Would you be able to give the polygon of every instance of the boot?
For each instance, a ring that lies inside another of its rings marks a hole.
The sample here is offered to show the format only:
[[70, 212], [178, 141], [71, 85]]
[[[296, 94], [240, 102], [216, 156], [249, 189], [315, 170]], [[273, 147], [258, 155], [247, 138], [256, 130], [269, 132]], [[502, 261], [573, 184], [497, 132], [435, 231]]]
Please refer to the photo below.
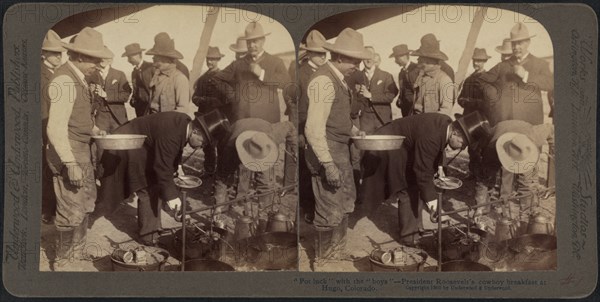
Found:
[[74, 233], [73, 229], [68, 231], [59, 231], [58, 236], [56, 242], [56, 249], [55, 262], [57, 266], [63, 266], [72, 259], [73, 251], [73, 237]]
[[315, 266], [321, 266], [325, 264], [327, 257], [327, 255], [331, 253], [331, 246], [332, 240], [333, 230], [329, 230], [325, 231], [317, 231], [316, 233], [314, 246], [315, 252], [315, 261], [314, 259]]
[[74, 249], [76, 250], [84, 246], [85, 245], [89, 218], [88, 220], [89, 215], [87, 214], [86, 214], [83, 219], [81, 224], [74, 229], [73, 234], [73, 241]]
[[345, 214], [344, 217], [338, 226], [333, 230], [332, 243], [332, 258], [336, 260], [352, 260], [350, 254], [346, 250], [347, 237], [348, 221], [348, 214]]

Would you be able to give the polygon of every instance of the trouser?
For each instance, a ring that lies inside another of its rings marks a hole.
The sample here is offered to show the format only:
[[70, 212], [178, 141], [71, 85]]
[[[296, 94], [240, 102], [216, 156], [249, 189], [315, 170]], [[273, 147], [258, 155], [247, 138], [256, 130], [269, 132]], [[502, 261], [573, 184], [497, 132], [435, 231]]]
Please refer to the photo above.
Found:
[[42, 214], [47, 215], [55, 215], [56, 209], [56, 202], [57, 204], [56, 196], [54, 191], [53, 174], [47, 161], [46, 160], [49, 146], [44, 144], [43, 149], [42, 172]]
[[409, 188], [396, 192], [398, 199], [398, 217], [399, 229], [400, 243], [411, 245], [419, 238], [419, 230], [423, 228], [422, 215], [423, 206], [424, 202], [421, 202], [419, 198], [419, 193], [417, 189], [415, 189], [415, 185], [411, 186], [409, 184]]
[[48, 164], [53, 174], [53, 185], [57, 203], [55, 225], [58, 231], [69, 231], [80, 225], [87, 214], [93, 212], [97, 194], [94, 173], [94, 168], [91, 162], [91, 151], [89, 143], [69, 140], [69, 143], [76, 162], [79, 164], [83, 172], [83, 183], [82, 187], [72, 186], [69, 180], [67, 168], [62, 163], [53, 147], [49, 147], [47, 155]]
[[305, 155], [306, 149], [301, 148], [299, 151], [299, 201], [301, 207], [305, 213], [309, 213], [314, 214], [315, 206], [315, 200], [313, 192], [312, 182], [311, 177], [311, 173], [306, 163]]
[[313, 223], [317, 231], [327, 231], [335, 228], [341, 223], [345, 214], [353, 213], [356, 196], [349, 146], [347, 143], [343, 143], [327, 140], [329, 151], [335, 164], [340, 171], [342, 183], [341, 187], [337, 188], [333, 188], [328, 183], [322, 166], [316, 174], [313, 170], [312, 183], [315, 200], [315, 217]]
[[217, 159], [217, 150], [215, 146], [209, 144], [205, 144], [203, 147], [204, 159], [204, 164], [203, 162], [204, 168], [205, 170], [209, 170], [213, 171], [216, 169]]
[[510, 195], [515, 189], [519, 196], [527, 195], [520, 199], [519, 203], [521, 210], [525, 210], [532, 206], [533, 197], [530, 194], [536, 193], [533, 190], [535, 184], [538, 183], [538, 170], [537, 165], [530, 171], [526, 173], [520, 174], [513, 174], [502, 167], [502, 183], [500, 193], [502, 198]]
[[161, 213], [163, 201], [159, 198], [159, 191], [155, 184], [137, 191], [138, 201], [138, 222], [140, 239], [145, 242], [151, 243], [158, 239], [158, 231], [162, 228], [161, 221]]

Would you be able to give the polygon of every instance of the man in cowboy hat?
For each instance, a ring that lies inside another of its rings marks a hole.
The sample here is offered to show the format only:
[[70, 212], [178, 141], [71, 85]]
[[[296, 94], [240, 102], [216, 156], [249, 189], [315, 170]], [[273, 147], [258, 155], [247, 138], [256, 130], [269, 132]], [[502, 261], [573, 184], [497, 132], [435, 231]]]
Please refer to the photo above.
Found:
[[489, 119], [492, 125], [505, 120], [522, 120], [534, 125], [542, 124], [544, 118], [543, 114], [542, 91], [548, 91], [553, 90], [554, 82], [553, 75], [550, 70], [547, 62], [530, 54], [528, 50], [531, 40], [536, 35], [530, 35], [524, 23], [518, 23], [511, 29], [510, 38], [513, 53], [511, 58], [498, 64], [490, 70], [479, 77], [486, 92], [486, 97], [489, 101], [490, 111]]
[[[264, 49], [266, 38], [270, 33], [265, 33], [261, 24], [256, 22], [251, 22], [246, 28], [242, 39], [246, 41], [248, 52], [243, 58], [235, 61], [215, 75], [215, 79], [226, 85], [216, 85], [222, 89], [226, 89], [235, 92], [236, 96], [232, 108], [233, 121], [243, 118], [260, 118], [273, 123], [280, 121], [279, 99], [277, 89], [292, 88], [287, 70], [281, 59], [268, 53]], [[284, 91], [283, 96], [290, 95]], [[233, 90], [226, 86], [229, 85]]]
[[178, 111], [191, 115], [190, 104], [189, 82], [187, 77], [178, 69], [176, 61], [183, 58], [183, 55], [175, 49], [174, 40], [170, 38], [167, 33], [161, 32], [155, 36], [155, 43], [153, 47], [145, 53], [148, 55], [153, 55], [155, 73], [150, 83], [151, 93], [150, 113], [169, 111]]
[[410, 54], [414, 56], [418, 56], [418, 63], [421, 69], [420, 73], [415, 82], [416, 97], [413, 110], [415, 114], [430, 112], [439, 112], [450, 116], [454, 102], [455, 88], [451, 78], [447, 74], [441, 70], [441, 62], [449, 59], [440, 49], [438, 39], [432, 34], [428, 34], [422, 37], [420, 48]]
[[313, 223], [317, 233], [315, 244], [315, 260], [319, 263], [328, 259], [338, 259], [343, 258], [345, 251], [346, 233], [349, 213], [353, 212], [356, 195], [356, 191], [354, 183], [349, 144], [353, 129], [351, 117], [351, 92], [344, 78], [348, 76], [357, 70], [361, 61], [372, 57], [371, 53], [364, 49], [363, 35], [350, 28], [345, 28], [338, 36], [334, 44], [326, 43], [322, 46], [331, 52], [331, 60], [322, 66], [312, 75], [306, 92], [309, 101], [305, 131], [305, 136], [310, 147], [306, 151], [306, 161], [312, 175], [312, 182], [315, 199], [315, 216]]
[[504, 38], [503, 41], [502, 45], [497, 46], [495, 47], [495, 51], [499, 53], [501, 56], [501, 61], [505, 61], [511, 57], [512, 55], [512, 44], [510, 38]]
[[[538, 161], [542, 146], [547, 143], [553, 146], [554, 136], [554, 128], [552, 124], [533, 125], [527, 122], [518, 120], [507, 120], [498, 123], [492, 130], [493, 134], [486, 147], [481, 150], [482, 161], [481, 170], [476, 180], [475, 197], [477, 204], [489, 202], [489, 196], [488, 191], [495, 185], [497, 172], [501, 170], [502, 183], [500, 193], [501, 197], [506, 197], [515, 191], [522, 196], [519, 201], [521, 209], [525, 209], [531, 205], [533, 197], [529, 196], [538, 182]], [[477, 212], [482, 215], [489, 211], [489, 207], [485, 208], [478, 208]]]
[[126, 57], [129, 63], [134, 66], [131, 76], [133, 89], [130, 105], [135, 108], [136, 116], [139, 117], [143, 116], [149, 113], [150, 95], [151, 91], [150, 87], [150, 83], [154, 74], [154, 69], [153, 64], [143, 60], [142, 54], [145, 49], [141, 48], [138, 43], [133, 43], [125, 46], [125, 51], [122, 55], [122, 57]]
[[49, 145], [46, 156], [50, 169], [53, 174], [54, 189], [57, 200], [57, 205], [55, 225], [59, 233], [56, 257], [59, 266], [65, 263], [69, 258], [82, 256], [73, 252], [85, 244], [88, 216], [93, 211], [96, 198], [96, 186], [90, 144], [92, 135], [100, 134], [100, 130], [94, 126], [90, 88], [85, 78], [97, 70], [102, 59], [107, 59], [113, 56], [104, 45], [102, 34], [91, 28], [85, 27], [70, 43], [63, 46], [68, 49], [69, 60], [55, 71], [54, 76], [49, 86], [61, 88], [70, 91], [70, 93], [61, 93], [52, 98], [49, 110], [47, 130]]
[[[285, 144], [286, 151], [295, 154], [297, 149], [297, 131], [294, 125], [288, 121], [272, 123], [256, 118], [248, 118], [239, 120], [232, 124], [230, 131], [222, 136], [219, 145], [219, 150], [223, 150], [218, 159], [217, 171], [215, 185], [215, 193], [216, 205], [227, 201], [227, 187], [230, 183], [232, 176], [241, 164], [245, 168], [239, 173], [246, 174], [248, 179], [252, 178], [249, 174], [255, 174], [256, 189], [259, 194], [276, 188], [276, 177], [275, 168], [279, 159], [279, 144]], [[259, 208], [264, 208], [273, 202], [274, 193], [258, 197]], [[267, 215], [266, 211], [261, 211], [258, 218], [266, 222]]]
[[105, 151], [102, 158], [103, 174], [101, 181], [103, 185], [100, 189], [98, 210], [95, 215], [111, 213], [114, 208], [126, 198], [135, 192], [138, 197], [138, 210], [139, 240], [143, 245], [156, 246], [158, 238], [158, 233], [161, 228], [161, 210], [164, 201], [171, 210], [181, 209], [181, 201], [179, 197], [179, 191], [174, 182], [174, 175], [181, 160], [183, 149], [187, 145], [194, 149], [199, 148], [206, 144], [215, 144], [216, 138], [227, 133], [230, 124], [217, 110], [204, 114], [197, 114], [193, 120], [185, 113], [171, 111], [158, 113], [134, 119], [115, 130], [115, 134], [138, 134], [147, 136], [142, 148], [129, 150], [109, 150]]
[[413, 50], [409, 50], [406, 44], [401, 44], [393, 47], [392, 54], [390, 54], [389, 58], [394, 58], [395, 63], [399, 65], [401, 69], [398, 76], [398, 83], [399, 91], [396, 106], [401, 109], [402, 117], [411, 116], [414, 102], [414, 84], [419, 74], [419, 70], [418, 65], [410, 61], [410, 52]]
[[236, 43], [229, 46], [229, 49], [235, 53], [235, 59], [238, 60], [242, 58], [246, 55], [248, 50], [247, 48], [246, 41], [245, 41], [243, 36], [236, 38]]
[[[41, 85], [42, 126], [43, 158], [45, 159], [47, 150], [48, 140], [46, 132], [46, 128], [48, 123], [48, 113], [51, 101], [56, 94], [52, 92], [52, 98], [49, 92], [49, 85], [56, 69], [62, 64], [62, 53], [66, 51], [64, 44], [54, 30], [49, 30], [43, 41], [41, 57]], [[43, 197], [42, 204], [42, 222], [49, 224], [53, 222], [56, 210], [56, 197], [53, 189], [52, 174], [47, 162], [43, 159], [42, 164], [42, 192]], [[59, 92], [54, 89], [53, 92]]]
[[[215, 88], [212, 79], [215, 74], [219, 72], [218, 63], [224, 56], [220, 51], [218, 47], [213, 47], [209, 46], [206, 57], [206, 63], [208, 70], [198, 78], [194, 86], [194, 92], [192, 97], [192, 101], [198, 108], [198, 113], [205, 113], [216, 109], [221, 111], [226, 117], [230, 118], [231, 111], [230, 104], [225, 104], [223, 100], [227, 98], [220, 94], [218, 89]], [[205, 145], [203, 149], [204, 155], [204, 170], [209, 174], [213, 174], [216, 170], [216, 156], [217, 154], [214, 146]]]
[[298, 71], [297, 102], [297, 106], [299, 157], [298, 156], [299, 166], [299, 180], [300, 206], [304, 212], [305, 221], [312, 223], [314, 215], [315, 202], [312, 187], [311, 178], [311, 174], [306, 164], [305, 157], [305, 151], [308, 146], [306, 140], [304, 133], [306, 122], [309, 103], [307, 91], [310, 78], [315, 71], [326, 63], [327, 50], [323, 46], [326, 41], [323, 35], [318, 30], [313, 30], [306, 36], [306, 43], [301, 45], [300, 48], [304, 53], [304, 58], [299, 65]]
[[405, 137], [400, 150], [386, 151], [367, 151], [363, 157], [364, 171], [364, 176], [361, 189], [364, 202], [370, 204], [371, 214], [379, 202], [387, 199], [398, 199], [399, 230], [400, 244], [415, 246], [419, 238], [422, 227], [422, 210], [424, 206], [430, 211], [436, 212], [437, 206], [437, 194], [433, 182], [436, 171], [440, 172], [445, 148], [461, 149], [470, 144], [489, 135], [489, 124], [476, 111], [468, 115], [453, 121], [446, 115], [438, 113], [425, 113], [394, 120], [390, 123], [378, 129], [374, 134], [381, 135], [400, 135]]

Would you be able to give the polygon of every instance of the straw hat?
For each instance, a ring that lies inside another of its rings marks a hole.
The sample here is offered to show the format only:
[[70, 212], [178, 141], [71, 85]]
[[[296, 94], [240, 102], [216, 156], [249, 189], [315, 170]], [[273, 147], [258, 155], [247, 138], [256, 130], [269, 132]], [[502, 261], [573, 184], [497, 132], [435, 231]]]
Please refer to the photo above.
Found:
[[270, 136], [263, 132], [248, 130], [241, 133], [236, 139], [236, 147], [239, 159], [246, 168], [252, 171], [259, 172], [265, 171], [275, 165], [278, 159], [279, 154], [279, 150], [277, 145]]
[[146, 49], [142, 49], [138, 43], [133, 43], [126, 46], [125, 47], [125, 51], [122, 55], [122, 57], [126, 57], [141, 53]]
[[157, 55], [177, 59], [183, 59], [183, 55], [175, 49], [174, 42], [166, 32], [161, 32], [155, 36], [154, 40], [155, 44], [151, 49], [146, 52], [146, 55]]
[[353, 29], [349, 28], [345, 28], [338, 36], [333, 44], [326, 42], [324, 43], [323, 48], [335, 53], [338, 53], [345, 56], [358, 59], [364, 60], [372, 58], [372, 53], [368, 51], [364, 48], [363, 38], [362, 34], [359, 33]]
[[326, 42], [325, 38], [319, 31], [315, 30], [311, 30], [306, 38], [306, 44], [301, 44], [300, 49], [308, 51], [316, 52], [321, 53], [326, 53], [327, 51], [323, 46]]
[[243, 37], [238, 37], [235, 44], [231, 44], [229, 47], [230, 50], [236, 53], [245, 53], [249, 50], [247, 50], [247, 45]]
[[473, 53], [472, 60], [481, 60], [486, 61], [492, 57], [490, 56], [488, 56], [486, 50], [483, 48], [475, 48]]
[[529, 39], [536, 36], [537, 35], [529, 35], [529, 32], [527, 28], [523, 23], [519, 22], [511, 29], [510, 36], [510, 40], [511, 42], [525, 40]]
[[113, 54], [104, 46], [103, 38], [101, 33], [89, 27], [85, 27], [72, 40], [73, 42], [64, 45], [64, 47], [71, 51], [83, 54], [92, 57], [104, 59], [112, 58]]
[[194, 124], [198, 127], [203, 130], [206, 138], [209, 145], [213, 146], [216, 145], [216, 138], [222, 136], [227, 133], [230, 129], [230, 125], [229, 120], [218, 110], [216, 109], [211, 111], [204, 114], [197, 112], [193, 113], [195, 114]]
[[44, 38], [42, 45], [42, 50], [54, 52], [63, 52], [68, 50], [64, 47], [65, 43], [61, 41], [60, 36], [54, 31], [50, 29]]
[[447, 55], [440, 50], [440, 46], [439, 41], [434, 35], [430, 33], [423, 36], [420, 40], [421, 44], [420, 48], [412, 52], [411, 55], [416, 56], [427, 57], [436, 59], [441, 60], [448, 60]]
[[389, 55], [389, 58], [392, 58], [397, 56], [401, 56], [407, 54], [411, 54], [409, 53], [413, 50], [409, 50], [406, 44], [402, 44], [394, 46], [392, 50], [393, 50], [392, 54]]
[[220, 53], [220, 51], [218, 47], [213, 47], [209, 46], [208, 49], [207, 53], [206, 58], [210, 58], [219, 59], [225, 56], [225, 55]]
[[496, 143], [496, 148], [498, 155], [498, 157], [503, 167], [510, 172], [516, 174], [521, 174], [529, 172], [533, 170], [539, 159], [539, 150], [532, 140], [527, 137], [526, 135], [513, 132], [508, 132], [499, 137]]
[[240, 37], [244, 40], [248, 40], [260, 38], [261, 38], [271, 34], [269, 33], [265, 33], [261, 24], [257, 22], [252, 22], [246, 27], [245, 32], [243, 37]]
[[505, 38], [503, 41], [502, 45], [498, 46], [495, 47], [496, 52], [501, 53], [499, 54], [504, 54], [509, 55], [507, 54], [512, 54], [512, 47], [511, 43], [510, 38]]

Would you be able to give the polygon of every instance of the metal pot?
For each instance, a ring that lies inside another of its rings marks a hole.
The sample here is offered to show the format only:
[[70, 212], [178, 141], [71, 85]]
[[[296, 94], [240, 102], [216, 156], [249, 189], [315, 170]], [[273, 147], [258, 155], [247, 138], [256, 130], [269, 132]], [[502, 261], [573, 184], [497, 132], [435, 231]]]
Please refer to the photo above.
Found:
[[236, 240], [240, 240], [248, 238], [255, 236], [257, 232], [256, 225], [252, 217], [248, 216], [241, 216], [237, 221], [235, 227], [235, 236]]
[[108, 134], [110, 135], [98, 136], [92, 136], [96, 143], [98, 147], [107, 150], [125, 150], [138, 149], [142, 147], [145, 141], [146, 135], [132, 134]]
[[499, 242], [517, 237], [517, 227], [514, 223], [513, 221], [508, 218], [504, 217], [497, 221], [496, 225], [494, 241]]
[[273, 270], [296, 269], [298, 258], [298, 239], [296, 233], [282, 232], [270, 232], [242, 240], [237, 243], [248, 263], [260, 270]]
[[[194, 259], [207, 258], [207, 257], [218, 258], [223, 247], [222, 242], [229, 234], [227, 230], [215, 227], [213, 227], [211, 234], [209, 229], [203, 232], [196, 228], [197, 227], [188, 226], [186, 230], [186, 251], [185, 255], [186, 260]], [[181, 256], [182, 242], [181, 243], [182, 229], [178, 229], [173, 236], [173, 244], [178, 255]]]
[[527, 233], [530, 234], [539, 234], [554, 235], [554, 227], [553, 223], [549, 222], [548, 219], [540, 214], [536, 214], [538, 215], [533, 215], [531, 216], [528, 224]]
[[287, 216], [281, 213], [277, 212], [273, 213], [269, 216], [269, 220], [267, 224], [267, 232], [292, 232], [294, 228], [294, 223], [291, 221], [289, 221]]
[[226, 263], [220, 261], [209, 259], [195, 259], [193, 260], [189, 260], [185, 262], [185, 271], [235, 271], [234, 267]]
[[363, 150], [383, 151], [384, 150], [393, 150], [400, 149], [405, 138], [404, 136], [394, 135], [366, 135], [364, 136], [356, 136], [352, 137], [353, 142], [356, 148]]
[[[457, 260], [463, 260], [478, 261], [484, 254], [488, 245], [490, 234], [478, 228], [471, 228], [467, 231], [467, 227], [461, 227], [457, 228], [446, 228], [442, 229], [442, 261]], [[437, 235], [433, 237], [437, 246]]]

